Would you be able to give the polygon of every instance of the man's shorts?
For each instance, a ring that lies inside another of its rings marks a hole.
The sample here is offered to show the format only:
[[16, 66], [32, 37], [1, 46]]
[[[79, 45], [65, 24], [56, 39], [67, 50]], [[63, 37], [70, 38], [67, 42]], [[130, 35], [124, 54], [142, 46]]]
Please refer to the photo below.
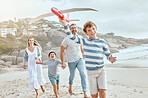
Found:
[[55, 76], [48, 75], [49, 79], [51, 83], [52, 84], [56, 84], [54, 83], [59, 84], [59, 75]]
[[104, 68], [101, 68], [97, 70], [89, 70], [87, 71], [88, 77], [89, 86], [91, 95], [96, 94], [99, 92], [99, 89], [107, 89], [107, 81], [106, 72]]

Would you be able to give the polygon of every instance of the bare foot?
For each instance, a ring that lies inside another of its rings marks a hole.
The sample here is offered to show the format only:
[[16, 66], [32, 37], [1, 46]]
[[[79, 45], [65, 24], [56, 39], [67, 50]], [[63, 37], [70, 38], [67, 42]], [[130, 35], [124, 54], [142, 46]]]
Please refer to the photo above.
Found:
[[86, 93], [86, 91], [84, 91], [84, 98], [90, 98]]
[[69, 85], [69, 89], [68, 92], [72, 95], [73, 94], [72, 91], [72, 85]]
[[56, 98], [59, 98], [59, 96], [56, 96]]
[[36, 98], [39, 98], [39, 94], [36, 94]]
[[39, 89], [35, 89], [36, 93], [36, 98], [38, 98], [39, 97], [38, 90]]
[[72, 95], [73, 94], [72, 91], [69, 90], [69, 93]]
[[85, 95], [84, 94], [84, 98], [91, 98], [89, 96]]

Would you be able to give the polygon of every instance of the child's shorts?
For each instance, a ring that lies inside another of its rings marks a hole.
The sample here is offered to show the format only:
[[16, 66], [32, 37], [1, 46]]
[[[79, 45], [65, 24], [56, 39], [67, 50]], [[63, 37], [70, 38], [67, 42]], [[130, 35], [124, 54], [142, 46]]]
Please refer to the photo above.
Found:
[[97, 70], [89, 70], [87, 71], [88, 77], [89, 86], [91, 95], [96, 94], [99, 92], [99, 89], [107, 89], [107, 81], [106, 72], [104, 68], [101, 68]]
[[59, 75], [55, 76], [48, 75], [49, 79], [51, 83], [52, 84], [56, 84], [54, 83], [59, 84]]

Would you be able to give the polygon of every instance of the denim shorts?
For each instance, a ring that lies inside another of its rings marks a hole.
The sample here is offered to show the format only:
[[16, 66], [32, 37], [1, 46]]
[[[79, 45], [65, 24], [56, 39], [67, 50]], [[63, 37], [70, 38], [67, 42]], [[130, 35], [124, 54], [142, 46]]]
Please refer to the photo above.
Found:
[[52, 84], [56, 84], [54, 83], [59, 84], [59, 75], [55, 76], [48, 75], [49, 79], [51, 83]]

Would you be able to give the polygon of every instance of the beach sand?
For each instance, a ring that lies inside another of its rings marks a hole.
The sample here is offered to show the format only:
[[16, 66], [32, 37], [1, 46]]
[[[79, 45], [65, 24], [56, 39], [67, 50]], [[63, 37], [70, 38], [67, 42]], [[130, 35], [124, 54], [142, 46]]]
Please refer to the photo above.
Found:
[[[114, 68], [108, 67], [107, 69], [106, 67], [108, 82], [107, 98], [147, 98], [148, 96], [148, 68]], [[28, 86], [29, 81], [28, 76], [28, 71], [26, 70], [22, 70], [20, 71], [13, 71], [1, 74], [0, 75], [0, 80], [1, 78], [0, 85], [0, 98], [35, 98], [35, 93], [34, 89], [30, 89]], [[80, 79], [78, 71], [77, 71], [74, 82], [73, 87], [73, 89], [74, 95], [70, 95], [68, 92], [68, 81], [69, 73], [68, 68], [64, 69], [60, 69], [60, 98], [83, 98], [83, 94], [82, 89], [80, 83]], [[45, 68], [43, 69], [45, 78], [47, 82], [44, 86], [44, 87], [46, 91], [45, 93], [42, 93], [41, 89], [39, 89], [40, 98], [55, 98], [52, 88], [52, 86], [47, 76], [47, 68]], [[89, 95], [89, 91], [88, 89], [88, 93]]]

